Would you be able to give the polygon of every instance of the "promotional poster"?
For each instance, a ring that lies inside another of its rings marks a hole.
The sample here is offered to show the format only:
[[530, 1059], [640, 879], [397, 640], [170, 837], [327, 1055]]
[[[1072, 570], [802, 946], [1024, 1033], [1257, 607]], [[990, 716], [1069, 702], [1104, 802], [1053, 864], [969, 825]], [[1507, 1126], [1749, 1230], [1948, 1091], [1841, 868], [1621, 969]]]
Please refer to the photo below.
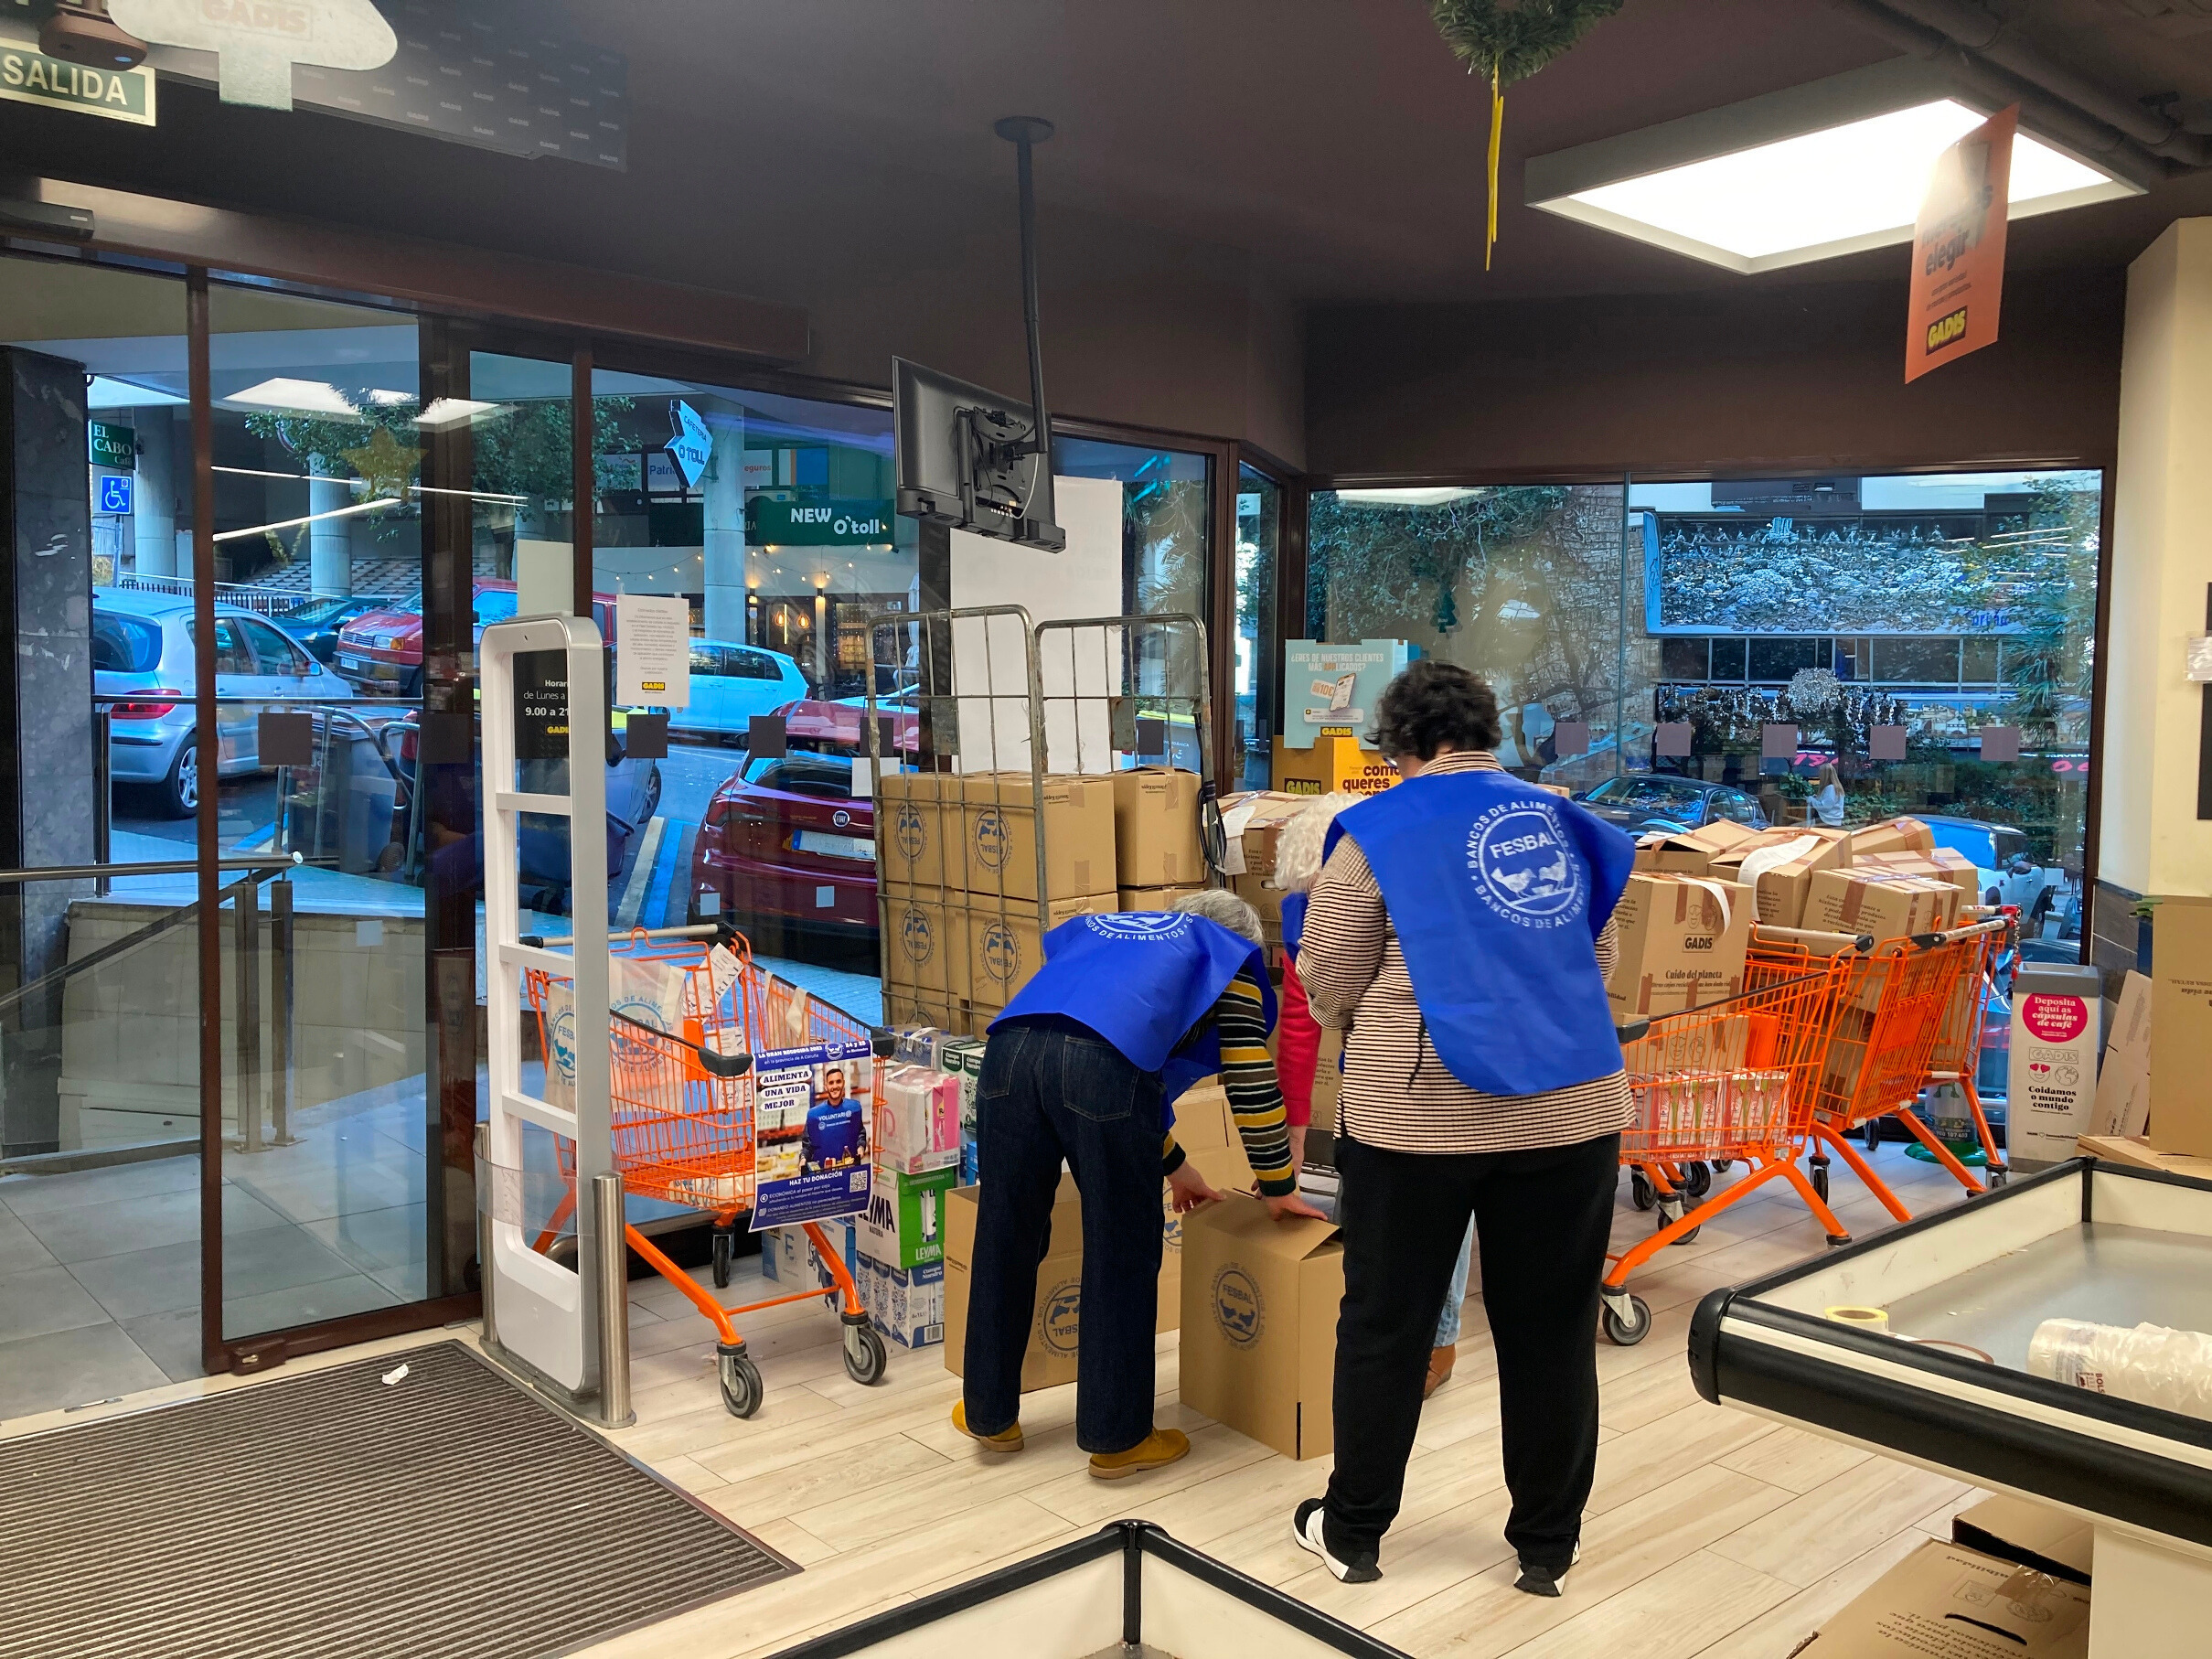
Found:
[[850, 1215], [867, 1208], [871, 1186], [869, 1105], [872, 1093], [872, 1054], [865, 1042], [772, 1051], [756, 1056], [753, 1072], [755, 1108], [755, 1193], [751, 1225], [753, 1230]]

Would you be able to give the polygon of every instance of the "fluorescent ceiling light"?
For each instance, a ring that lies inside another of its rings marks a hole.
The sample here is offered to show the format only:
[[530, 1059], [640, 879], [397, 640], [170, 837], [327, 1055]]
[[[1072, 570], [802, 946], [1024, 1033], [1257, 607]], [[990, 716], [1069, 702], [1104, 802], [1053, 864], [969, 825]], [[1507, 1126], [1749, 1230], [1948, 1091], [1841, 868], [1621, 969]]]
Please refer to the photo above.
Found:
[[1400, 488], [1344, 488], [1336, 492], [1340, 501], [1351, 505], [1409, 508], [1438, 507], [1474, 498], [1484, 492], [1479, 487], [1427, 487]]
[[[1909, 241], [1930, 175], [1941, 153], [1987, 117], [1941, 80], [1940, 70], [1913, 59], [1901, 59], [1533, 160], [1527, 165], [1526, 195], [1532, 205], [1747, 274]], [[2016, 219], [2140, 193], [2140, 186], [2024, 130], [2014, 143], [2009, 217]]]
[[224, 398], [224, 403], [357, 421], [361, 418], [354, 403], [330, 383], [279, 377], [268, 380]]

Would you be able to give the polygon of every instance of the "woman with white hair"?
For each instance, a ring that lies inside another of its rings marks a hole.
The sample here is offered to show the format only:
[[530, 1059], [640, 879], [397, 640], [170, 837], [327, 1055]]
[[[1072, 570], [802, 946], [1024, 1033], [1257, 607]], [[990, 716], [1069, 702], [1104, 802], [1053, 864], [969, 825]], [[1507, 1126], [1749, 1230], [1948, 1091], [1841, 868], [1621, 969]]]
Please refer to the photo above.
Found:
[[[1281, 1014], [1277, 1031], [1277, 1053], [1294, 1168], [1302, 1168], [1318, 1064], [1321, 1027], [1313, 1015], [1295, 964], [1303, 938], [1309, 893], [1320, 877], [1330, 828], [1340, 815], [1361, 798], [1339, 790], [1305, 806], [1284, 828], [1277, 843], [1275, 881], [1285, 892], [1282, 911], [1284, 940]], [[1471, 1216], [1449, 1282], [1430, 1354], [1423, 1397], [1433, 1395], [1451, 1376], [1455, 1365], [1474, 1240], [1474, 1226]]]
[[1158, 1276], [1163, 1245], [1159, 1186], [1164, 1174], [1179, 1213], [1218, 1197], [1173, 1138], [1173, 1100], [1199, 1078], [1219, 1073], [1263, 1199], [1276, 1217], [1320, 1215], [1298, 1196], [1277, 1081], [1265, 1042], [1276, 1012], [1256, 914], [1234, 894], [1211, 889], [1184, 896], [1173, 910], [1076, 916], [1043, 936], [1044, 962], [993, 1023], [978, 1084], [980, 1187], [970, 1278], [962, 1400], [953, 1408], [953, 1426], [995, 1453], [1021, 1450], [1020, 1381], [1062, 1168], [1071, 1171], [1083, 1199], [1082, 1340], [1078, 1357], [1076, 1436], [1096, 1479], [1116, 1479], [1172, 1463], [1190, 1450], [1182, 1432], [1152, 1426]]

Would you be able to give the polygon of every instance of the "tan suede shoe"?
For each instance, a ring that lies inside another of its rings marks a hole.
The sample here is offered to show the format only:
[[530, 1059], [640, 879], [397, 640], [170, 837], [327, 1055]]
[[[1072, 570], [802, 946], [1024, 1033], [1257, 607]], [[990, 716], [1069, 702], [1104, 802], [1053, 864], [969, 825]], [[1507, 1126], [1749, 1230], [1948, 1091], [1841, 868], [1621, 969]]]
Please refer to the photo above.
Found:
[[1456, 1363], [1457, 1346], [1444, 1346], [1433, 1349], [1429, 1358], [1423, 1393], [1424, 1400], [1431, 1397], [1450, 1378]]
[[1024, 1444], [1023, 1433], [1018, 1422], [994, 1435], [985, 1436], [969, 1429], [965, 1418], [965, 1401], [958, 1401], [952, 1407], [951, 1420], [956, 1429], [974, 1440], [988, 1451], [1001, 1454], [1010, 1454], [1021, 1450]]
[[1142, 1441], [1127, 1450], [1110, 1454], [1094, 1454], [1088, 1461], [1092, 1477], [1103, 1480], [1118, 1479], [1164, 1467], [1189, 1455], [1190, 1439], [1179, 1429], [1155, 1429]]

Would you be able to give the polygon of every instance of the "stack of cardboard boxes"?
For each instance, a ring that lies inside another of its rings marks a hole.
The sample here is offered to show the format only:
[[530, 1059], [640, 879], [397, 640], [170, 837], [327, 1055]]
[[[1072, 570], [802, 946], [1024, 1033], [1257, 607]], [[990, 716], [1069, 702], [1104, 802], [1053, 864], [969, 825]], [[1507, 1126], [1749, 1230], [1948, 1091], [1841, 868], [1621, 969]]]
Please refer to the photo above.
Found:
[[2212, 1094], [2204, 1085], [2212, 1065], [2212, 898], [2165, 895], [2149, 903], [2153, 947], [2148, 975], [2129, 973], [2122, 984], [2117, 1011], [2107, 1026], [2108, 1039], [2089, 1119], [2095, 1132], [2081, 1138], [2078, 1148], [2087, 1155], [2212, 1180]]
[[1200, 779], [1191, 771], [1160, 767], [1146, 767], [1117, 772], [1113, 778], [1116, 876], [1120, 910], [1152, 911], [1170, 909], [1176, 898], [1209, 884], [1199, 827]]
[[1281, 791], [1254, 791], [1225, 797], [1221, 806], [1224, 832], [1224, 871], [1234, 890], [1252, 905], [1259, 916], [1270, 955], [1280, 946], [1282, 892], [1275, 883], [1277, 845], [1283, 829], [1309, 802], [1309, 797]]

